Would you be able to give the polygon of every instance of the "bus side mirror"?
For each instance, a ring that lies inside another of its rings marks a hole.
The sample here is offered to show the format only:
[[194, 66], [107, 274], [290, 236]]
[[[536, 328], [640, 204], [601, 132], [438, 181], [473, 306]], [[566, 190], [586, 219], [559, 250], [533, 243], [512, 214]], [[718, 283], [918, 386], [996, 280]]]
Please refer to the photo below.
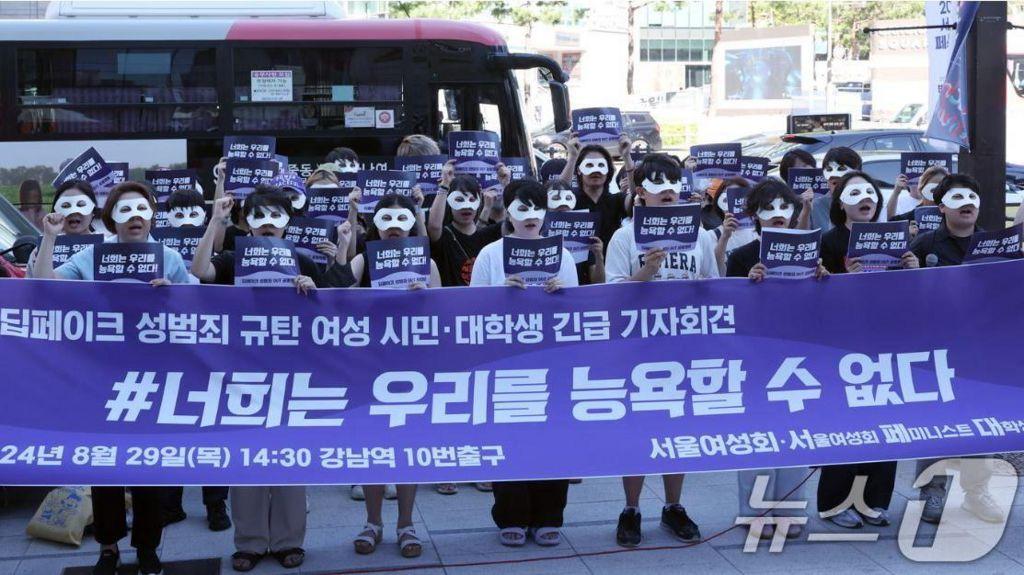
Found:
[[572, 128], [569, 96], [567, 87], [561, 83], [552, 81], [548, 83], [552, 102], [552, 107], [554, 118], [554, 128], [556, 133], [566, 131]]

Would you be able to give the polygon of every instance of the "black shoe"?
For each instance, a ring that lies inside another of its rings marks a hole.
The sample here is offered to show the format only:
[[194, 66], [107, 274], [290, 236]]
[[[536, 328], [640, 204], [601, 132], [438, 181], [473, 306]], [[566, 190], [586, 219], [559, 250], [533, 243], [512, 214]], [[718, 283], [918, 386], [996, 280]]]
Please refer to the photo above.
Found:
[[111, 550], [103, 550], [99, 559], [92, 571], [92, 575], [116, 575], [118, 569], [120, 565], [120, 558], [118, 552]]
[[139, 569], [138, 571], [139, 575], [159, 575], [163, 573], [162, 564], [155, 550], [143, 549], [137, 549], [137, 557]]
[[661, 520], [661, 525], [666, 529], [674, 534], [678, 538], [684, 541], [692, 541], [699, 540], [701, 536], [699, 528], [688, 516], [684, 507], [678, 505], [674, 505], [667, 508], [663, 508]]
[[215, 532], [224, 531], [230, 529], [232, 524], [226, 510], [225, 502], [221, 501], [207, 506], [207, 518], [209, 529]]
[[167, 527], [169, 525], [180, 522], [186, 519], [187, 515], [184, 510], [180, 508], [174, 509], [162, 509], [162, 521], [163, 527]]
[[635, 547], [639, 545], [642, 539], [641, 526], [641, 514], [633, 509], [629, 509], [622, 512], [619, 517], [618, 522], [616, 538], [618, 545], [625, 547]]

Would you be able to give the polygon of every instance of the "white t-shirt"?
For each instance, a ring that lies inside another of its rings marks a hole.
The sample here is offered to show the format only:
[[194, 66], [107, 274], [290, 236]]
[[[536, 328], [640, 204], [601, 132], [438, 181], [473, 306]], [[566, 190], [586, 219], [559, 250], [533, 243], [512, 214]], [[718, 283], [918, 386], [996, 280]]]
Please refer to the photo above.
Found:
[[[725, 251], [726, 259], [735, 250], [759, 238], [755, 228], [749, 228], [737, 230], [728, 238]], [[719, 228], [717, 233], [713, 232], [717, 240], [720, 236], [721, 228]]]
[[[504, 270], [504, 259], [503, 238], [486, 245], [479, 253], [474, 263], [471, 277], [470, 286], [505, 286], [506, 276]], [[560, 267], [557, 277], [561, 280], [562, 285], [566, 287], [574, 287], [579, 285], [575, 266], [572, 255], [567, 249], [563, 248]]]
[[[676, 252], [668, 253], [661, 267], [652, 280], [702, 279], [720, 277], [714, 253], [717, 239], [713, 233], [701, 228], [698, 233], [698, 239], [694, 249], [687, 252]], [[607, 283], [616, 283], [628, 281], [643, 265], [644, 252], [639, 249], [634, 240], [634, 225], [630, 222], [623, 225], [612, 237], [607, 252], [605, 269]]]

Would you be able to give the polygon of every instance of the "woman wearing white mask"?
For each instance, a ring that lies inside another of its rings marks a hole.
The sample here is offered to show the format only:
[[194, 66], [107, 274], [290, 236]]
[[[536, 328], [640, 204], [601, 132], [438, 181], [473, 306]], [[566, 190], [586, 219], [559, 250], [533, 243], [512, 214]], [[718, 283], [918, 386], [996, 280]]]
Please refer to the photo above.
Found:
[[427, 222], [427, 232], [431, 242], [431, 250], [438, 263], [442, 282], [445, 287], [469, 285], [477, 256], [485, 246], [501, 238], [501, 223], [481, 225], [479, 219], [484, 210], [484, 197], [477, 179], [469, 175], [454, 175], [450, 165], [446, 165]]
[[827, 181], [829, 189], [828, 193], [814, 199], [812, 203], [810, 218], [810, 229], [821, 229], [823, 234], [832, 228], [830, 213], [835, 188], [839, 182], [848, 172], [861, 170], [862, 164], [861, 158], [857, 152], [847, 147], [838, 147], [829, 149], [822, 161], [823, 174]]
[[[897, 205], [899, 200], [895, 202], [890, 200], [886, 206], [887, 220], [892, 221], [902, 221], [909, 220], [914, 223], [916, 207], [931, 206], [936, 205], [934, 198], [934, 190], [938, 185], [949, 173], [946, 169], [940, 166], [931, 166], [920, 177], [916, 187], [907, 190], [908, 196], [914, 204], [900, 214]], [[912, 235], [916, 235], [916, 225], [912, 225]], [[901, 174], [903, 184], [906, 188], [906, 178]], [[893, 197], [898, 193], [894, 188]]]
[[[591, 261], [582, 262], [576, 266], [579, 285], [589, 285], [605, 283], [605, 268], [604, 245], [599, 236], [595, 235], [590, 238], [589, 254]], [[562, 180], [552, 180], [543, 185], [548, 199], [548, 210], [558, 212], [575, 211], [577, 204], [576, 194], [571, 188], [570, 184]]]
[[713, 198], [713, 211], [721, 219], [722, 224], [712, 231], [717, 238], [715, 253], [720, 275], [725, 275], [727, 259], [732, 252], [738, 248], [748, 244], [758, 238], [753, 221], [747, 221], [748, 226], [741, 227], [742, 221], [733, 214], [728, 205], [731, 190], [747, 193], [750, 189], [750, 184], [745, 178], [736, 177], [725, 180], [718, 188]]
[[[60, 185], [56, 190], [50, 212], [63, 215], [62, 227], [59, 235], [68, 235], [83, 236], [93, 233], [92, 224], [97, 211], [97, 201], [91, 184], [82, 180], [70, 180]], [[28, 259], [26, 271], [27, 277], [34, 277], [34, 268], [38, 253], [38, 247], [32, 251]]]
[[[604, 146], [596, 145], [581, 146], [578, 138], [574, 135], [569, 142], [567, 162], [559, 179], [571, 183], [575, 181], [578, 193], [576, 209], [584, 209], [599, 214], [597, 235], [606, 246], [615, 232], [629, 215], [632, 199], [630, 193], [612, 194], [609, 190], [614, 168], [612, 156]], [[631, 141], [624, 133], [619, 140], [619, 151], [623, 161], [623, 171], [632, 176], [634, 166], [629, 153]]]

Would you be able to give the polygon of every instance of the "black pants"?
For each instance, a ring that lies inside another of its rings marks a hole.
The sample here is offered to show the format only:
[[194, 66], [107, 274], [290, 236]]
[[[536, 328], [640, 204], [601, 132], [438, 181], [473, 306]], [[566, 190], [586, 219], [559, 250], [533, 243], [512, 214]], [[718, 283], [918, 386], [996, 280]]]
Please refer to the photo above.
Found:
[[[127, 535], [125, 495], [125, 487], [92, 487], [95, 540], [102, 545], [113, 545]], [[161, 510], [160, 506], [161, 492], [164, 488], [156, 487], [132, 487], [133, 526], [132, 530], [131, 545], [137, 549], [147, 549], [156, 550], [160, 543], [162, 532]]]
[[499, 529], [514, 527], [524, 528], [561, 527], [563, 523], [563, 514], [567, 502], [568, 480], [551, 480], [549, 481], [507, 482], [496, 482], [492, 483], [495, 502], [492, 508], [492, 516]]
[[819, 512], [829, 511], [841, 505], [849, 496], [856, 477], [860, 475], [868, 476], [864, 491], [864, 500], [868, 507], [887, 509], [893, 493], [897, 468], [897, 461], [827, 466], [822, 466], [817, 492], [817, 507]]
[[[162, 498], [162, 509], [166, 511], [174, 511], [182, 509], [183, 487], [168, 487], [163, 489]], [[202, 489], [202, 502], [206, 506], [220, 502], [225, 502], [228, 496], [229, 487], [225, 486], [204, 486]]]

